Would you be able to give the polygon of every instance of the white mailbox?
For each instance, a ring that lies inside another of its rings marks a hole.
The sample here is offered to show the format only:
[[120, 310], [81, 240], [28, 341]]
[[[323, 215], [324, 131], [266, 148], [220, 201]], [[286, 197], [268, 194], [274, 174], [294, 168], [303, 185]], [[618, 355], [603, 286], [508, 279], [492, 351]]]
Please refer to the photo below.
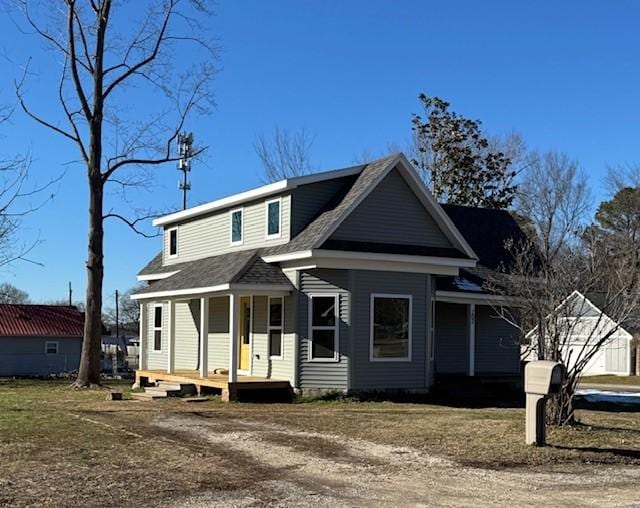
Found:
[[526, 443], [541, 446], [545, 444], [545, 427], [546, 412], [545, 407], [548, 396], [559, 392], [563, 384], [565, 371], [562, 363], [547, 360], [531, 361], [525, 367], [525, 381], [524, 385], [526, 396]]
[[529, 394], [548, 395], [558, 393], [562, 385], [564, 372], [562, 363], [547, 360], [531, 361], [525, 367], [525, 392]]

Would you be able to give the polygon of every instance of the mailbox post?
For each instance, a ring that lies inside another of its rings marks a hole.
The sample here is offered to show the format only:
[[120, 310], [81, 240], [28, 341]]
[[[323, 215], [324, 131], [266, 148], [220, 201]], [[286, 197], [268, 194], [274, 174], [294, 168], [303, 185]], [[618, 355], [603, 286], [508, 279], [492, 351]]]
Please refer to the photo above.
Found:
[[548, 396], [559, 392], [562, 386], [564, 375], [564, 368], [561, 363], [547, 360], [531, 361], [525, 367], [526, 416], [526, 443], [541, 446], [545, 445], [546, 403]]

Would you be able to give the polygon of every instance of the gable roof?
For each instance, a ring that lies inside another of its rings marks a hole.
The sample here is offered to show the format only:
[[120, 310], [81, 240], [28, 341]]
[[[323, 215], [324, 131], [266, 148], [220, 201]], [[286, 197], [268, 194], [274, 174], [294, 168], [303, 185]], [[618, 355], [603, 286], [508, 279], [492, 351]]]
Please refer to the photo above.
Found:
[[137, 299], [157, 293], [194, 290], [194, 294], [200, 290], [215, 288], [227, 284], [279, 286], [292, 288], [291, 283], [278, 266], [266, 263], [259, 257], [259, 250], [253, 249], [224, 254], [173, 265], [170, 266], [175, 273], [154, 283], [147, 287], [139, 290], [133, 297]]
[[397, 168], [415, 185], [409, 185], [432, 216], [445, 235], [463, 256], [456, 255], [452, 257], [464, 257], [475, 259], [476, 255], [465, 239], [425, 187], [403, 154], [397, 153], [384, 158], [373, 161], [363, 166], [358, 176], [346, 193], [339, 193], [334, 200], [330, 201], [314, 220], [294, 238], [288, 243], [264, 249], [263, 256], [267, 257], [321, 248], [331, 235], [349, 215], [383, 179], [393, 168]]
[[54, 337], [82, 337], [84, 332], [84, 313], [80, 311], [74, 306], [46, 305], [14, 304], [0, 304], [0, 336], [31, 336]]

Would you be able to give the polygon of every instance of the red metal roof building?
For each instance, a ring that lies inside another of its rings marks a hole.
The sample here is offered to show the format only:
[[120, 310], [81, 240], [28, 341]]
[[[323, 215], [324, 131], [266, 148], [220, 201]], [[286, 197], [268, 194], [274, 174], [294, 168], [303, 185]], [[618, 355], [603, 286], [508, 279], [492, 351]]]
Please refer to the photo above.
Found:
[[32, 337], [36, 336], [51, 337], [79, 337], [83, 336], [84, 320], [84, 313], [80, 311], [74, 306], [17, 304], [0, 304], [0, 336], [27, 336]]

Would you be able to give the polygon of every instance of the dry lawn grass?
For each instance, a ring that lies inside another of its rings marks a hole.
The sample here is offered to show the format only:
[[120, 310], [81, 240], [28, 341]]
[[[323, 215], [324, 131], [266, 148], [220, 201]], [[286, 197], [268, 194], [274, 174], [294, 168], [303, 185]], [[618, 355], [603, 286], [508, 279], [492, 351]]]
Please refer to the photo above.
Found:
[[[181, 416], [197, 419], [215, 419], [217, 428], [231, 430], [255, 422], [288, 428], [413, 448], [466, 465], [489, 469], [551, 469], [575, 472], [590, 470], [600, 464], [619, 466], [640, 464], [640, 414], [580, 411], [582, 424], [578, 428], [553, 430], [549, 436], [550, 447], [536, 449], [523, 445], [524, 413], [522, 409], [469, 409], [420, 404], [333, 402], [313, 402], [301, 404], [225, 404], [217, 401], [189, 404], [177, 399], [155, 402], [133, 401], [112, 402], [105, 400], [106, 390], [73, 391], [63, 382], [13, 381], [0, 383], [0, 506], [129, 506], [141, 503], [147, 506], [155, 506], [199, 492], [238, 490], [276, 478], [282, 473], [249, 457], [231, 453], [223, 444], [180, 434], [158, 424], [164, 419]], [[324, 439], [303, 439], [277, 433], [264, 435], [275, 444], [341, 462], [349, 462], [350, 456], [338, 446], [329, 446]]]

